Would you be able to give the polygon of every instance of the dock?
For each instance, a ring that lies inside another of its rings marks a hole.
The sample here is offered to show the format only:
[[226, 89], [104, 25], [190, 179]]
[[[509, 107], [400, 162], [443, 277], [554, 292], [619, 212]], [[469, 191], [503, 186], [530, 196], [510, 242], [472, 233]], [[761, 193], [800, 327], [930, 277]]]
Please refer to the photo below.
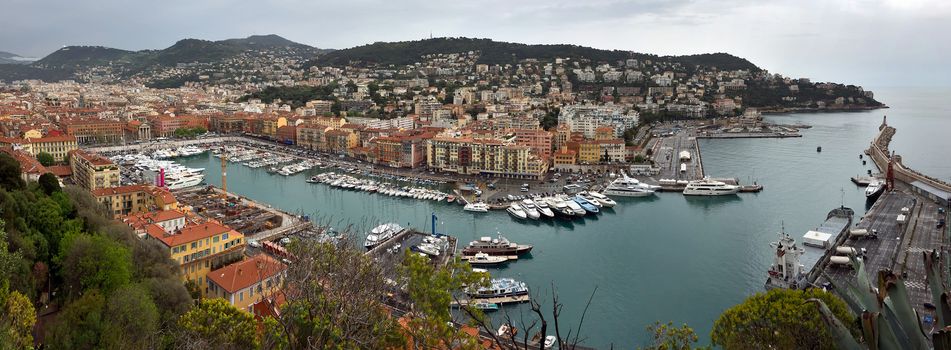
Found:
[[487, 303], [491, 303], [501, 305], [518, 303], [522, 303], [530, 301], [530, 295], [521, 295], [519, 296], [504, 297], [484, 298], [478, 298], [462, 299], [456, 300], [451, 303], [452, 306], [456, 307], [468, 305], [471, 303], [483, 302]]
[[876, 180], [880, 180], [884, 177], [879, 174], [875, 175], [867, 176], [854, 176], [849, 179], [857, 185], [863, 187], [867, 187], [872, 181]]

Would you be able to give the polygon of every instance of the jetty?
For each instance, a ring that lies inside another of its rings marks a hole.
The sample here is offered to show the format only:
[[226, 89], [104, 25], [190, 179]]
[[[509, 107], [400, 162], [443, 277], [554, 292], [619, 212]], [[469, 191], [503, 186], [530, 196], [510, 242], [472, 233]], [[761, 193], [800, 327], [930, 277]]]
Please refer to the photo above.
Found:
[[450, 304], [455, 307], [464, 306], [476, 303], [491, 303], [501, 305], [517, 303], [522, 303], [530, 301], [530, 295], [520, 295], [518, 296], [499, 297], [487, 298], [470, 298], [455, 300]]

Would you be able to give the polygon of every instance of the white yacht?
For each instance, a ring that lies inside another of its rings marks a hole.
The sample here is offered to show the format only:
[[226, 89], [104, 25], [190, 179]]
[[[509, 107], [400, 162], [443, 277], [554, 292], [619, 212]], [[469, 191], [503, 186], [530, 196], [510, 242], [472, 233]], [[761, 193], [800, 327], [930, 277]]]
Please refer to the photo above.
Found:
[[191, 187], [200, 184], [205, 176], [199, 173], [165, 173], [165, 184], [168, 189], [173, 190]]
[[726, 184], [726, 183], [704, 178], [706, 179], [689, 181], [686, 186], [683, 193], [685, 195], [714, 196], [725, 195], [732, 195], [737, 193], [740, 188], [739, 186]]
[[610, 198], [598, 192], [592, 191], [588, 191], [588, 196], [601, 203], [605, 207], [614, 207], [617, 203]]
[[465, 205], [463, 209], [466, 211], [479, 212], [483, 212], [481, 213], [487, 212], [489, 211], [489, 207], [486, 203], [482, 202], [476, 202], [474, 203], [469, 203]]
[[535, 201], [535, 204], [538, 211], [541, 215], [541, 216], [548, 217], [550, 218], [555, 216], [554, 212], [553, 211], [549, 206], [549, 204], [545, 201], [540, 199]]
[[866, 189], [865, 194], [867, 198], [874, 198], [878, 196], [884, 190], [886, 186], [881, 180], [877, 179], [873, 179], [869, 184]]
[[559, 198], [574, 214], [576, 216], [583, 216], [587, 214], [587, 211], [579, 204], [575, 201], [569, 198]]
[[547, 203], [549, 208], [554, 213], [566, 217], [572, 217], [577, 214], [569, 207], [567, 203], [555, 197], [549, 197], [541, 200], [541, 202]]
[[653, 186], [641, 183], [636, 179], [630, 178], [625, 175], [614, 180], [603, 192], [604, 195], [627, 197], [643, 197], [652, 195], [655, 193], [658, 186]]
[[528, 217], [532, 219], [536, 219], [540, 218], [540, 214], [534, 202], [530, 199], [523, 199], [520, 204]]
[[516, 218], [521, 219], [525, 219], [528, 217], [526, 213], [520, 205], [516, 202], [512, 202], [508, 208], [506, 210], [509, 214]]
[[390, 239], [403, 229], [403, 227], [395, 223], [386, 223], [378, 226], [372, 229], [366, 238], [364, 245], [368, 250], [373, 248], [381, 244]]

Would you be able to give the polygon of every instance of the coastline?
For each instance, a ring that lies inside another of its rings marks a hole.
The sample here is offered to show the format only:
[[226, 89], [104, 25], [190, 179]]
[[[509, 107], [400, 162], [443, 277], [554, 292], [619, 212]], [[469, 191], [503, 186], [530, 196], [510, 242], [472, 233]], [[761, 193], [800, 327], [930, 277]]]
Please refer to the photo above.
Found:
[[840, 113], [861, 112], [880, 109], [886, 109], [891, 108], [883, 103], [881, 106], [852, 106], [840, 108], [812, 108], [798, 107], [786, 108], [768, 107], [764, 108], [756, 107], [750, 107], [755, 108], [762, 114], [767, 115], [808, 113]]

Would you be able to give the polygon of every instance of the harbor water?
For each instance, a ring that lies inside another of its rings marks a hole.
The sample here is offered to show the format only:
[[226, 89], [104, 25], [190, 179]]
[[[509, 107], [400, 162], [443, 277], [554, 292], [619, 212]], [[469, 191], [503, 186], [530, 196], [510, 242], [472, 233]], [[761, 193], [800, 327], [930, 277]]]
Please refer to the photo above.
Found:
[[[646, 326], [656, 321], [686, 323], [697, 331], [702, 343], [707, 343], [713, 322], [723, 310], [762, 290], [771, 257], [770, 243], [782, 226], [798, 240], [804, 232], [820, 224], [829, 210], [841, 204], [855, 209], [857, 218], [867, 210], [863, 190], [850, 182], [849, 177], [866, 173], [874, 164], [863, 165], [859, 157], [877, 131], [883, 115], [889, 115], [889, 123], [899, 128], [892, 147], [903, 155], [906, 164], [946, 180], [951, 179], [951, 164], [941, 151], [951, 149], [951, 139], [944, 135], [951, 129], [948, 108], [940, 98], [949, 94], [905, 89], [879, 89], [875, 96], [893, 108], [855, 113], [826, 113], [768, 116], [771, 122], [814, 125], [802, 131], [803, 138], [701, 140], [705, 172], [714, 177], [735, 177], [745, 184], [755, 181], [765, 186], [763, 192], [724, 197], [686, 197], [677, 193], [661, 193], [649, 198], [618, 199], [619, 204], [599, 215], [572, 221], [517, 222], [503, 211], [480, 214], [462, 211], [461, 206], [342, 190], [304, 182], [314, 171], [287, 177], [231, 163], [228, 169], [228, 190], [288, 211], [306, 214], [339, 228], [351, 224], [364, 229], [386, 222], [396, 222], [429, 231], [431, 212], [438, 216], [438, 230], [459, 237], [460, 244], [500, 232], [512, 241], [535, 245], [531, 256], [492, 271], [494, 277], [511, 277], [528, 282], [544, 310], [550, 310], [552, 284], [564, 306], [560, 322], [565, 333], [571, 327], [573, 335], [588, 297], [597, 288], [581, 330], [586, 345], [598, 348], [633, 348], [647, 343]], [[206, 183], [220, 185], [220, 160], [207, 154], [177, 160], [185, 166], [206, 168]], [[517, 321], [520, 311], [531, 317], [526, 304], [504, 308]], [[928, 92], [931, 100], [917, 95]]]

